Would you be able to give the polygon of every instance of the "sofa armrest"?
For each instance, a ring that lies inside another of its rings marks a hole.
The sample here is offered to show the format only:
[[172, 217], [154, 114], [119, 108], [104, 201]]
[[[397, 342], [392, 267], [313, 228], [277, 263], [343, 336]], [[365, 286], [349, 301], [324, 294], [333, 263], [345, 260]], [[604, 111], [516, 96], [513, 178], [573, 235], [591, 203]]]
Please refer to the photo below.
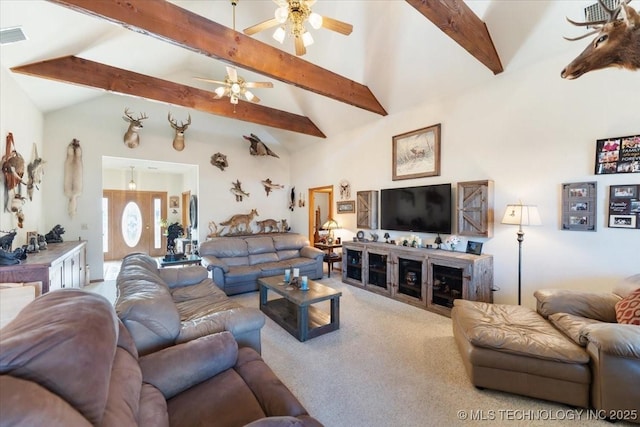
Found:
[[565, 313], [611, 323], [616, 323], [615, 305], [620, 299], [620, 297], [610, 292], [591, 292], [571, 290], [555, 289], [544, 289], [538, 290], [533, 294], [537, 300], [537, 312], [545, 318], [552, 314], [559, 313]]
[[314, 259], [313, 258], [323, 257], [325, 252], [317, 248], [310, 246], [305, 246], [300, 249], [300, 256]]
[[184, 343], [169, 347], [142, 357], [139, 360], [144, 382], [151, 384], [160, 390], [167, 400], [185, 390], [210, 378], [234, 366], [238, 355], [238, 345], [230, 332], [222, 332], [213, 335], [209, 335]]
[[202, 264], [206, 267], [208, 271], [214, 271], [215, 268], [219, 268], [225, 273], [229, 272], [229, 266], [223, 261], [216, 257], [212, 255], [206, 255], [202, 257]]
[[208, 271], [205, 267], [199, 266], [186, 266], [181, 268], [171, 268], [159, 269], [158, 273], [162, 280], [171, 288], [193, 285], [201, 283], [204, 280], [208, 278]]
[[617, 324], [595, 324], [586, 328], [583, 334], [587, 341], [598, 348], [600, 352], [623, 358], [640, 360], [640, 329], [637, 325]]
[[313, 417], [307, 415], [298, 417], [288, 416], [277, 416], [261, 418], [243, 426], [245, 427], [323, 427], [323, 425]]
[[254, 330], [258, 331], [265, 325], [265, 315], [259, 310], [255, 308], [241, 307], [225, 310], [207, 315], [191, 320], [182, 322], [180, 333], [176, 340], [177, 343], [190, 341], [202, 336], [213, 334], [223, 331], [230, 331], [235, 337]]

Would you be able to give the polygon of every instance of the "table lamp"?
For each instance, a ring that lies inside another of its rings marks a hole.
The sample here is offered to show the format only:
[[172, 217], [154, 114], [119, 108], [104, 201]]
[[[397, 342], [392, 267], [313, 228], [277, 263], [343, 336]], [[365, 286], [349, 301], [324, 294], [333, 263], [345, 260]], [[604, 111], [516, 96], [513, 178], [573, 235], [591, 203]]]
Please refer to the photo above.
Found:
[[334, 241], [334, 237], [333, 230], [338, 229], [339, 227], [338, 223], [334, 220], [330, 218], [323, 224], [321, 228], [324, 230], [328, 230], [329, 232], [327, 238], [327, 243], [331, 245]]

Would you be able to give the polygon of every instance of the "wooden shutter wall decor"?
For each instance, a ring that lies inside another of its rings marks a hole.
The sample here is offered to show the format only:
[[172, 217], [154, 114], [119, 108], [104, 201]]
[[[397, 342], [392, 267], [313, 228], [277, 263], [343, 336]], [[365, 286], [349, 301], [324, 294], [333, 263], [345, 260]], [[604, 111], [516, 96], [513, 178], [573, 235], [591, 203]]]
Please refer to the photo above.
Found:
[[357, 191], [357, 228], [370, 229], [378, 229], [378, 191], [374, 190], [368, 191]]
[[493, 205], [493, 181], [489, 180], [478, 181], [460, 182], [457, 185], [458, 213], [458, 234], [464, 236], [487, 237], [493, 237], [493, 231], [494, 214]]

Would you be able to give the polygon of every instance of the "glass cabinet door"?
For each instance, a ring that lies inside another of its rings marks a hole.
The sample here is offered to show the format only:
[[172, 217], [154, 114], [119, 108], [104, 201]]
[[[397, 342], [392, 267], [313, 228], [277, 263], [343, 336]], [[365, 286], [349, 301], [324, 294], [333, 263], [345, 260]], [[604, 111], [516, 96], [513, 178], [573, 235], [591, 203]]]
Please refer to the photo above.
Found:
[[348, 283], [363, 286], [363, 251], [350, 248], [343, 247], [343, 280]]
[[366, 263], [367, 272], [366, 283], [366, 288], [371, 291], [389, 294], [391, 289], [388, 268], [388, 253], [384, 252], [378, 252], [370, 250], [367, 250]]
[[394, 297], [421, 306], [426, 305], [426, 258], [420, 255], [398, 254], [394, 256]]

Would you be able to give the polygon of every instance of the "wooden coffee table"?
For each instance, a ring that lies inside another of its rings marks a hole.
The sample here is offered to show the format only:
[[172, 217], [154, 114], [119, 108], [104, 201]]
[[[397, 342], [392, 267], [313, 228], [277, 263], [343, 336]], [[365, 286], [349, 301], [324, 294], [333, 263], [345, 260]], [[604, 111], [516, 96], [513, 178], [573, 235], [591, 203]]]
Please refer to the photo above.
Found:
[[[309, 290], [303, 291], [297, 288], [291, 289], [284, 281], [284, 275], [262, 278], [258, 280], [260, 292], [260, 308], [264, 313], [301, 342], [321, 335], [339, 329], [339, 300], [342, 293], [331, 288], [311, 280], [308, 281]], [[330, 314], [311, 305], [330, 299]], [[268, 294], [270, 290], [283, 297], [268, 301]]]

